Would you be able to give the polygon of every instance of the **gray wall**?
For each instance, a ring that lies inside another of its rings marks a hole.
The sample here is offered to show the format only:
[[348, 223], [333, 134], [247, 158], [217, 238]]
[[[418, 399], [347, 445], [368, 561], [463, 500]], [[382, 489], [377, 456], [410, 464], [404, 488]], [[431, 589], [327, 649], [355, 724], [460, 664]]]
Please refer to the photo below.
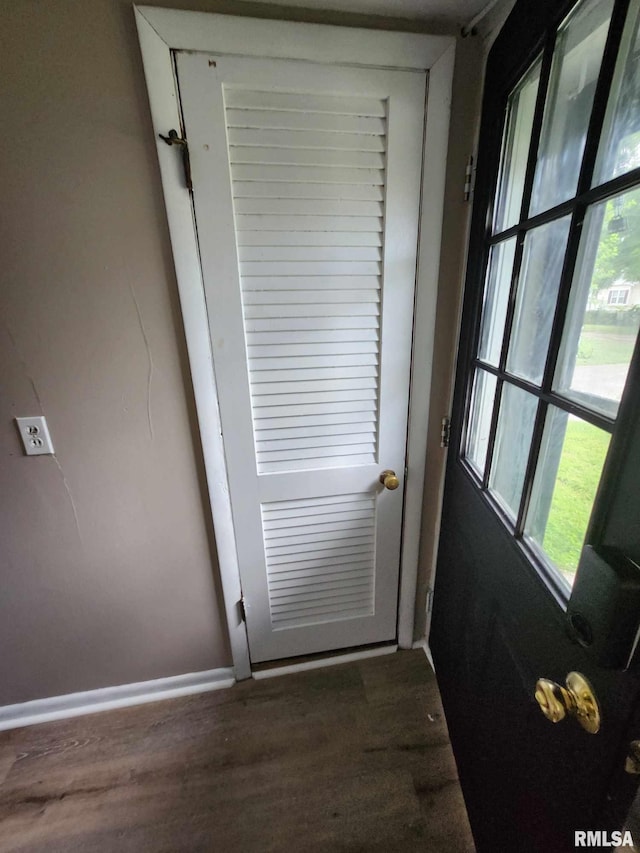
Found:
[[[130, 0], [20, 0], [2, 5], [0, 57], [2, 92], [0, 247], [0, 705], [105, 686], [230, 665], [212, 530], [206, 507], [206, 490], [187, 360], [137, 38]], [[472, 39], [462, 42], [456, 75], [455, 119], [449, 163], [450, 182], [439, 314], [429, 476], [434, 483], [441, 475], [443, 455], [437, 445], [438, 419], [447, 402], [466, 213], [460, 194], [478, 84], [479, 52]], [[404, 29], [408, 23], [228, 2], [168, 2], [158, 5]], [[12, 420], [15, 415], [46, 414], [56, 449], [56, 457], [25, 458]], [[436, 510], [428, 488], [419, 606], [423, 610]]]

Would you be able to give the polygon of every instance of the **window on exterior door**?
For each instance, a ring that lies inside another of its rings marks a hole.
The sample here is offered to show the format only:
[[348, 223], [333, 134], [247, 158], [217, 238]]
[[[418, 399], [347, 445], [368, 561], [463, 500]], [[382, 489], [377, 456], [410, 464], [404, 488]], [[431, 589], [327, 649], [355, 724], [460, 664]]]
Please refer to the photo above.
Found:
[[638, 334], [640, 310], [628, 297], [640, 283], [640, 0], [581, 0], [553, 33], [511, 93], [506, 104], [502, 151], [496, 178], [493, 208], [485, 242], [486, 270], [461, 451], [472, 477], [552, 588], [566, 603], [574, 578]]

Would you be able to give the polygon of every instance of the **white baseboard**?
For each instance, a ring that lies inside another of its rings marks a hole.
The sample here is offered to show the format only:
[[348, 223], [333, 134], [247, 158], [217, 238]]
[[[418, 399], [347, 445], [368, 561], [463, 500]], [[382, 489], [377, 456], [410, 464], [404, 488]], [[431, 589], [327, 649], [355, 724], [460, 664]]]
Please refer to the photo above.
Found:
[[0, 731], [99, 712], [231, 687], [235, 682], [233, 668], [220, 668], [211, 670], [104, 688], [36, 700], [0, 707]]
[[265, 679], [292, 673], [306, 671], [333, 665], [346, 663], [373, 657], [395, 653], [398, 649], [398, 645], [394, 644], [373, 649], [346, 653], [299, 663], [262, 670], [252, 671], [252, 677], [257, 680]]

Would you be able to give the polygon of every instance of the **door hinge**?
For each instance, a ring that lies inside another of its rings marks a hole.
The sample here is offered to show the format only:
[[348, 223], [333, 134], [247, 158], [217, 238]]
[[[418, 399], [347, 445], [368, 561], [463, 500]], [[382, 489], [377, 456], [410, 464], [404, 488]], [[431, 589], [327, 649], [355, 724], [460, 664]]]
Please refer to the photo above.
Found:
[[180, 137], [175, 129], [171, 129], [166, 136], [159, 133], [159, 138], [163, 140], [167, 145], [171, 146], [178, 145], [181, 150], [186, 188], [191, 192], [193, 191], [188, 143], [186, 137]]
[[241, 620], [246, 623], [247, 619], [246, 618], [246, 610], [245, 599], [242, 595], [238, 602], [238, 606], [240, 614]]
[[441, 437], [440, 446], [444, 448], [449, 447], [450, 440], [451, 426], [451, 421], [449, 416], [442, 417], [441, 426]]
[[470, 154], [465, 170], [464, 195], [464, 201], [469, 201], [471, 194], [472, 190], [473, 172], [473, 168], [474, 158]]
[[430, 586], [427, 591], [427, 599], [426, 606], [427, 618], [431, 615], [433, 607], [433, 590]]

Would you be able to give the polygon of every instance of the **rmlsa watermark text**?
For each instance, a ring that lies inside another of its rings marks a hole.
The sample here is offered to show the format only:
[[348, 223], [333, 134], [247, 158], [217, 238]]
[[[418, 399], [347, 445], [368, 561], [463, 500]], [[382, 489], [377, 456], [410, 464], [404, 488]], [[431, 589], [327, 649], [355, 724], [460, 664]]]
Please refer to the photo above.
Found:
[[630, 831], [614, 831], [610, 832], [598, 830], [592, 831], [583, 831], [579, 830], [574, 832], [574, 843], [575, 847], [609, 847], [613, 848], [620, 847], [633, 847], [633, 839]]

